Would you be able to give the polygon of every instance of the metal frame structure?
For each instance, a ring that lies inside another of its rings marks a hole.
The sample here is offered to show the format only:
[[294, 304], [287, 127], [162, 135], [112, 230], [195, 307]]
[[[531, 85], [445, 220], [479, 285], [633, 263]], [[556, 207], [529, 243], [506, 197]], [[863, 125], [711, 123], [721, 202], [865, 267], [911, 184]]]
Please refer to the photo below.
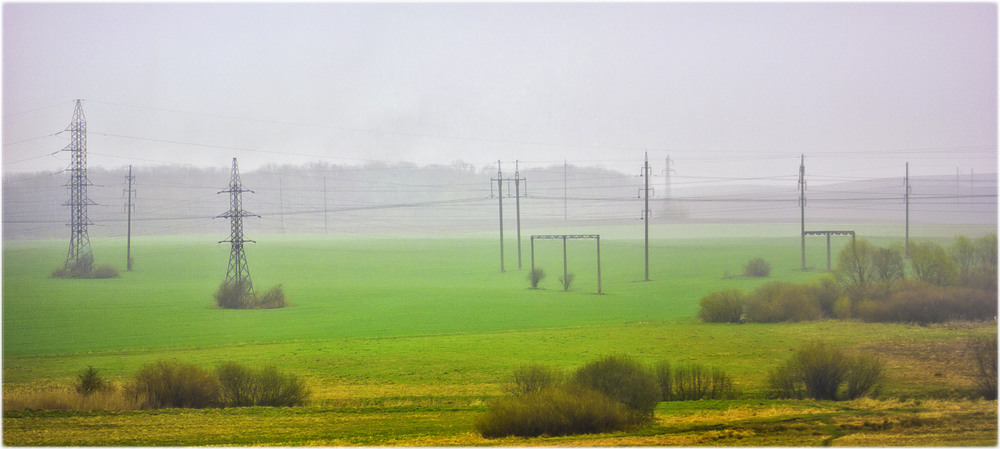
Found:
[[[853, 245], [855, 239], [855, 231], [803, 231], [802, 236], [803, 241], [807, 235], [826, 235], [827, 255], [827, 271], [831, 271], [831, 248], [830, 235], [847, 235], [851, 236]], [[803, 258], [804, 256], [804, 249], [803, 251]]]
[[67, 170], [70, 174], [70, 183], [65, 185], [69, 189], [70, 200], [62, 205], [71, 207], [71, 217], [69, 225], [71, 227], [69, 248], [64, 266], [66, 270], [90, 268], [79, 264], [82, 260], [90, 259], [85, 264], [93, 265], [93, 256], [88, 233], [88, 225], [93, 223], [88, 218], [87, 206], [95, 203], [88, 198], [87, 187], [92, 184], [87, 177], [86, 119], [82, 107], [82, 100], [77, 99], [73, 117], [69, 126], [66, 130], [71, 132], [71, 140], [69, 145], [61, 151], [71, 152], [71, 161]]
[[230, 210], [215, 218], [230, 218], [231, 232], [228, 239], [218, 242], [223, 243], [228, 242], [232, 244], [226, 278], [226, 283], [232, 282], [236, 285], [243, 285], [242, 297], [253, 296], [253, 288], [243, 246], [245, 242], [257, 243], [252, 240], [245, 239], [243, 233], [243, 217], [259, 217], [261, 216], [243, 210], [242, 203], [242, 192], [254, 193], [253, 191], [242, 187], [236, 158], [233, 158], [232, 174], [230, 183], [227, 189], [217, 193], [229, 193], [230, 199]]
[[[567, 252], [567, 239], [596, 239], [597, 247], [597, 280], [598, 294], [602, 294], [600, 254], [600, 235], [594, 234], [577, 234], [575, 235], [534, 235], [530, 236], [531, 244], [531, 268], [533, 272], [535, 268], [534, 257], [534, 243], [535, 239], [546, 240], [556, 240], [561, 239], [563, 242], [563, 261], [564, 275], [563, 280], [568, 275]], [[567, 289], [564, 283], [564, 290], [569, 290]]]

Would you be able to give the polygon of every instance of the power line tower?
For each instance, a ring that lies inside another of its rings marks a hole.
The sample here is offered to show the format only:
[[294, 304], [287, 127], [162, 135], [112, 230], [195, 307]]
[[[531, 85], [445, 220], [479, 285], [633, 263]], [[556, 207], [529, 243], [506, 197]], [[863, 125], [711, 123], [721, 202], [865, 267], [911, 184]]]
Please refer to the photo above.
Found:
[[67, 169], [70, 173], [70, 183], [65, 185], [69, 188], [70, 200], [63, 206], [71, 206], [71, 218], [69, 226], [71, 227], [70, 243], [64, 268], [68, 270], [78, 270], [89, 272], [93, 264], [93, 256], [88, 233], [88, 225], [93, 223], [88, 218], [87, 206], [95, 203], [88, 198], [87, 187], [92, 184], [87, 177], [86, 122], [82, 107], [82, 100], [77, 98], [73, 118], [67, 130], [71, 132], [71, 140], [69, 145], [61, 151], [71, 152], [71, 161]]
[[672, 161], [669, 155], [665, 159], [665, 168], [663, 172], [665, 176], [665, 190], [664, 194], [665, 198], [669, 200], [671, 195], [671, 174], [676, 171], [672, 169]]
[[127, 195], [127, 202], [125, 207], [127, 214], [127, 271], [132, 271], [132, 259], [130, 254], [131, 243], [130, 245], [131, 237], [131, 223], [132, 213], [134, 210], [134, 206], [132, 202], [133, 196], [135, 192], [133, 185], [135, 178], [132, 174], [132, 166], [129, 164], [129, 171], [126, 180], [127, 187], [124, 193]]
[[233, 157], [232, 175], [228, 188], [217, 193], [228, 193], [230, 197], [230, 210], [215, 218], [230, 218], [231, 230], [229, 239], [218, 242], [220, 243], [231, 242], [231, 250], [225, 283], [237, 286], [242, 286], [243, 290], [241, 297], [253, 296], [253, 288], [244, 251], [243, 244], [247, 242], [256, 243], [255, 241], [244, 239], [242, 218], [247, 217], [259, 217], [261, 216], [243, 210], [242, 203], [242, 192], [255, 193], [251, 190], [243, 188], [238, 170], [237, 159]]

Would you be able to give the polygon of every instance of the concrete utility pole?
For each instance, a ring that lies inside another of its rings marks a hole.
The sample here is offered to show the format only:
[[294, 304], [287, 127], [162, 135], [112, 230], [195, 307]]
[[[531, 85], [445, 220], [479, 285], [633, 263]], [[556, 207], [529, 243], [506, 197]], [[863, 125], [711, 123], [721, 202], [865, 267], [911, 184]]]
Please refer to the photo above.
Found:
[[279, 209], [280, 231], [284, 235], [285, 231], [283, 216], [283, 194], [282, 181], [279, 176]]
[[517, 232], [518, 254], [518, 270], [522, 269], [521, 233], [520, 218], [520, 211], [519, 200], [521, 196], [520, 191], [520, 183], [521, 179], [519, 173], [519, 164], [517, 160], [515, 162], [515, 175], [514, 179], [515, 187], [516, 216]]
[[502, 198], [503, 177], [502, 174], [501, 163], [498, 159], [498, 174], [496, 179], [494, 179], [498, 184], [498, 195], [497, 193], [499, 204], [499, 220], [500, 242], [500, 259], [501, 273], [505, 272], [504, 261], [503, 227]]
[[643, 219], [645, 227], [645, 275], [644, 280], [649, 282], [649, 217], [650, 213], [649, 206], [649, 189], [650, 169], [648, 161], [648, 151], [645, 155], [645, 158], [641, 176], [645, 178], [644, 182], [645, 186], [643, 195], [644, 199]]
[[905, 212], [905, 247], [904, 251], [906, 260], [910, 258], [909, 251], [909, 198], [911, 191], [908, 174], [908, 161], [906, 164], [906, 169], [904, 181], [904, 190]]
[[129, 170], [127, 178], [126, 176], [127, 187], [126, 191], [127, 195], [127, 202], [126, 206], [127, 218], [127, 262], [126, 267], [127, 271], [132, 271], [132, 259], [130, 254], [131, 226], [131, 218], [134, 207], [132, 203], [132, 199], [134, 191], [133, 184], [135, 178], [132, 174], [132, 166], [129, 164]]
[[327, 191], [326, 178], [324, 175], [323, 180], [323, 199], [324, 207], [323, 205], [324, 213], [324, 234], [328, 233], [328, 214]]
[[800, 192], [799, 204], [801, 211], [801, 270], [806, 271], [805, 256], [805, 238], [806, 234], [804, 224], [804, 211], [806, 203], [805, 195], [806, 183], [804, 176], [805, 171], [804, 162], [804, 154], [802, 154], [798, 182], [798, 188]]
[[518, 270], [522, 268], [521, 246], [520, 215], [519, 199], [521, 196], [520, 187], [520, 183], [527, 180], [520, 177], [518, 167], [516, 161], [514, 178], [504, 178], [502, 174], [501, 161], [498, 160], [498, 173], [497, 178], [490, 180], [497, 182], [499, 203], [500, 241], [501, 272], [505, 272], [504, 259], [503, 230], [502, 197], [503, 199], [503, 186], [504, 182], [508, 183], [508, 193], [510, 190], [509, 185], [512, 180], [515, 188], [517, 223], [518, 253]]

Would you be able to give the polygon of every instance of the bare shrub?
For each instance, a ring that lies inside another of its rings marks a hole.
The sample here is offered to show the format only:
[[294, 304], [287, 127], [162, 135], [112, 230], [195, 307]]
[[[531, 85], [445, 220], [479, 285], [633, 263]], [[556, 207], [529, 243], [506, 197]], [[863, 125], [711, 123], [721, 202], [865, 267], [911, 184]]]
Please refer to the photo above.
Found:
[[575, 273], [567, 273], [565, 277], [559, 277], [559, 281], [563, 286], [565, 291], [569, 290], [572, 283], [575, 278]]
[[505, 387], [506, 391], [515, 396], [522, 396], [531, 393], [538, 392], [546, 388], [558, 386], [562, 382], [563, 374], [559, 371], [553, 368], [547, 366], [535, 364], [528, 364], [515, 369], [512, 376], [512, 382]]
[[280, 284], [274, 287], [273, 287], [266, 292], [255, 301], [252, 308], [273, 309], [286, 307], [287, 304], [283, 290]]
[[274, 366], [268, 366], [258, 370], [249, 368], [234, 362], [226, 362], [218, 366], [215, 372], [221, 388], [220, 393], [220, 405], [234, 407], [259, 406], [285, 407], [305, 405], [310, 393], [302, 379], [294, 375], [280, 372]]
[[577, 370], [573, 377], [573, 383], [592, 389], [624, 405], [634, 414], [637, 420], [645, 420], [651, 418], [655, 407], [662, 395], [656, 378], [650, 369], [630, 357], [622, 355], [610, 355], [589, 363]]
[[671, 366], [669, 361], [664, 360], [657, 363], [653, 369], [661, 391], [661, 400], [664, 401], [672, 400], [673, 396], [673, 378]]
[[218, 307], [228, 309], [244, 309], [249, 308], [253, 301], [250, 297], [249, 288], [248, 284], [244, 281], [227, 281], [220, 284], [219, 288], [214, 295]]
[[288, 305], [281, 285], [280, 284], [270, 289], [262, 295], [258, 296], [253, 294], [249, 291], [249, 284], [244, 281], [226, 281], [220, 285], [214, 296], [218, 307], [228, 309], [270, 309], [286, 307]]
[[707, 368], [700, 365], [689, 365], [675, 368], [673, 372], [673, 391], [670, 396], [674, 400], [686, 401], [708, 399], [732, 399], [738, 396], [731, 380], [721, 368]]
[[547, 275], [542, 268], [533, 268], [529, 273], [528, 278], [532, 289], [537, 289], [539, 284]]
[[734, 288], [710, 293], [700, 300], [699, 316], [704, 322], [717, 323], [740, 323], [743, 313], [744, 295], [742, 291]]
[[118, 271], [110, 265], [102, 265], [93, 270], [92, 277], [95, 279], [103, 279], [116, 278], [120, 276]]
[[[822, 400], [852, 399], [876, 393], [883, 378], [884, 364], [879, 358], [867, 355], [847, 356], [839, 349], [819, 340], [803, 344], [798, 348], [788, 362], [770, 371], [768, 381], [772, 397], [797, 398], [807, 397]], [[847, 387], [843, 394], [840, 393], [841, 386], [847, 382]]]
[[625, 406], [596, 391], [577, 385], [548, 388], [517, 397], [496, 400], [485, 413], [476, 419], [474, 427], [484, 438], [499, 438], [507, 436], [534, 437], [543, 435], [557, 436], [617, 431], [628, 429], [631, 417]]
[[218, 406], [220, 399], [221, 389], [217, 378], [211, 373], [192, 364], [170, 361], [160, 361], [143, 366], [135, 375], [133, 381], [128, 387], [130, 392], [140, 402], [142, 409], [176, 408], [202, 408]]
[[759, 257], [750, 260], [744, 267], [744, 275], [750, 277], [768, 277], [771, 270], [771, 265], [764, 259]]
[[753, 291], [745, 302], [744, 315], [748, 322], [768, 323], [779, 322], [795, 322], [817, 320], [822, 318], [823, 314], [818, 301], [813, 291], [807, 286], [774, 281], [764, 284]]
[[848, 367], [846, 378], [846, 387], [845, 394], [847, 399], [855, 399], [867, 396], [874, 396], [878, 394], [881, 383], [884, 377], [884, 361], [875, 355], [865, 354], [860, 354], [847, 359]]
[[816, 299], [824, 316], [829, 317], [835, 316], [834, 307], [837, 300], [841, 298], [843, 294], [835, 278], [832, 274], [825, 274], [809, 285], [813, 295]]
[[858, 317], [867, 322], [902, 322], [922, 324], [938, 323], [957, 320], [980, 321], [994, 318], [997, 313], [996, 295], [987, 291], [978, 289], [955, 287], [941, 287], [918, 281], [909, 281], [901, 284], [898, 291], [891, 294], [888, 299], [880, 301], [867, 301], [858, 305], [856, 312]]
[[978, 392], [987, 399], [997, 399], [997, 391], [998, 361], [997, 356], [998, 350], [996, 333], [989, 336], [976, 338], [969, 341], [968, 346], [973, 356], [973, 368], [972, 372], [974, 381], [977, 387]]

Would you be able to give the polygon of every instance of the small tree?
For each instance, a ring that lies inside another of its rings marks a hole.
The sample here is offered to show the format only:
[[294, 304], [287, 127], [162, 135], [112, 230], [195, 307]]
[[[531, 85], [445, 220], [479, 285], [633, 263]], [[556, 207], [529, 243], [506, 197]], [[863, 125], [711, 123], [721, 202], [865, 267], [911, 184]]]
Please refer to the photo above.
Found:
[[928, 241], [911, 245], [910, 255], [911, 259], [911, 265], [915, 278], [935, 285], [944, 286], [955, 284], [959, 279], [959, 271], [957, 266], [948, 256], [944, 248], [933, 242]]
[[575, 273], [569, 273], [564, 277], [560, 277], [559, 280], [561, 284], [562, 282], [564, 289], [564, 291], [568, 291], [575, 277]]
[[970, 238], [963, 236], [957, 236], [948, 250], [948, 254], [958, 271], [959, 282], [963, 285], [968, 285], [972, 277], [972, 274], [977, 265], [977, 250], [976, 245]]
[[528, 278], [532, 289], [537, 289], [539, 284], [546, 276], [546, 274], [542, 268], [533, 268], [529, 273]]
[[876, 276], [873, 258], [875, 249], [870, 243], [862, 239], [857, 239], [844, 246], [837, 256], [837, 264], [834, 272], [838, 282], [845, 293], [854, 301], [859, 301], [868, 297]]
[[82, 395], [87, 396], [93, 393], [109, 388], [110, 386], [99, 374], [97, 369], [92, 366], [88, 366], [87, 370], [77, 376], [77, 382], [75, 386], [75, 390]]

